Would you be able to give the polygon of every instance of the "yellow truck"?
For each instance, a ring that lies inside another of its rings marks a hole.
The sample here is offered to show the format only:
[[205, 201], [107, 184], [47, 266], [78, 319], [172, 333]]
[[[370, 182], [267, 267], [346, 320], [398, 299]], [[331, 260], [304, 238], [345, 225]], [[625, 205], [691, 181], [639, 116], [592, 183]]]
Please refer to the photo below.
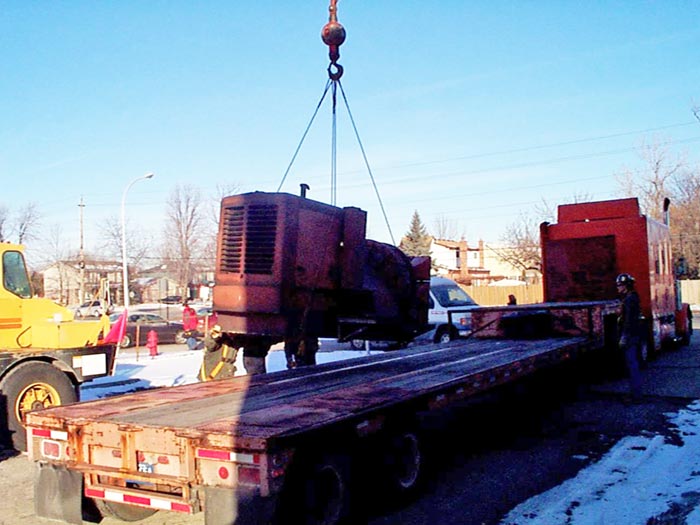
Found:
[[26, 450], [25, 416], [31, 410], [72, 403], [79, 401], [79, 388], [81, 383], [113, 373], [117, 347], [104, 341], [110, 327], [107, 316], [91, 321], [76, 320], [70, 310], [51, 301], [34, 295], [29, 278], [22, 245], [1, 243], [0, 250], [0, 439], [3, 445]]

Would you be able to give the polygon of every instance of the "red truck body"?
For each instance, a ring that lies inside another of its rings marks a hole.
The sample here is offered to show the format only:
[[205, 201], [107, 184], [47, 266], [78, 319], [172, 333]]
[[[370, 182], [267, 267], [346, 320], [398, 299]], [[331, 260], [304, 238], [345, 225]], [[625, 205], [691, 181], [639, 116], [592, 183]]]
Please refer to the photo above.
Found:
[[541, 230], [542, 263], [545, 301], [550, 302], [616, 299], [615, 277], [621, 273], [628, 273], [635, 278], [637, 291], [640, 297], [641, 309], [649, 330], [649, 349], [659, 350], [666, 343], [685, 338], [690, 328], [690, 310], [688, 305], [680, 303], [674, 273], [669, 226], [641, 214], [637, 198], [629, 198], [606, 201], [563, 205], [558, 207], [558, 220], [556, 224], [542, 223]]

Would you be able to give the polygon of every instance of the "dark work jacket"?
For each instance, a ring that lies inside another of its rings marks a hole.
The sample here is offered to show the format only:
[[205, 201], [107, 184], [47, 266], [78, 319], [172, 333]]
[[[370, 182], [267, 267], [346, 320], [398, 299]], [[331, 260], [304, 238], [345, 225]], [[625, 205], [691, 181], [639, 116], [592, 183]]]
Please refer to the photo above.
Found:
[[639, 296], [635, 289], [626, 293], [622, 301], [622, 310], [619, 321], [619, 330], [621, 343], [631, 344], [640, 341], [642, 336], [642, 324], [640, 320], [641, 313]]

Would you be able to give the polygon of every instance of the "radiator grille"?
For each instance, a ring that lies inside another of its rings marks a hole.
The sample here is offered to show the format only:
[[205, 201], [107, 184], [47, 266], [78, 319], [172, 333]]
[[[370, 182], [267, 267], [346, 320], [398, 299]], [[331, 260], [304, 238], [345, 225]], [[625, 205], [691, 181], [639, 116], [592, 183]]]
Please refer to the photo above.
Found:
[[233, 206], [224, 209], [221, 255], [219, 266], [220, 271], [232, 273], [261, 274], [272, 274], [274, 261], [277, 224], [277, 205], [258, 204], [245, 206]]

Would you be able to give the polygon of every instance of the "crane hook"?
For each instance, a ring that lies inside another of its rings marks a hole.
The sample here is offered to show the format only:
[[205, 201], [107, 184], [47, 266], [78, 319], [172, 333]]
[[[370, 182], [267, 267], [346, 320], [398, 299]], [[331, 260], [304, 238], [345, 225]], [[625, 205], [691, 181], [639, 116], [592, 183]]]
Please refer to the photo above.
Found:
[[329, 77], [335, 81], [339, 80], [343, 73], [343, 67], [336, 62], [340, 59], [339, 47], [345, 42], [346, 34], [344, 27], [337, 21], [337, 0], [330, 0], [329, 11], [329, 21], [322, 29], [321, 36], [324, 43], [329, 46], [329, 57], [331, 62], [328, 68]]

